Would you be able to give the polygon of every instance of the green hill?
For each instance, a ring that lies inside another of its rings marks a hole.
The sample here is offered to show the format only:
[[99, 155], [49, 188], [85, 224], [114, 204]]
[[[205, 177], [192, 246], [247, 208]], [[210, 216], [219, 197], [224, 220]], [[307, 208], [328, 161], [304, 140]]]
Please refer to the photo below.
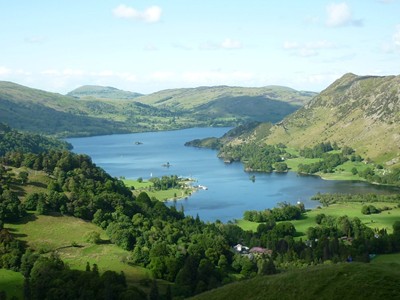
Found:
[[7, 126], [0, 122], [0, 156], [3, 156], [6, 152], [19, 151], [30, 153], [38, 153], [45, 152], [51, 150], [63, 150], [72, 149], [72, 145], [64, 141], [58, 140], [54, 138], [50, 138], [42, 136], [37, 134], [25, 133], [14, 130]]
[[10, 82], [0, 81], [0, 120], [11, 127], [21, 130], [60, 136], [80, 136], [177, 129], [191, 127], [220, 126], [235, 126], [250, 121], [260, 121], [277, 122], [287, 115], [293, 112], [309, 100], [314, 93], [308, 92], [298, 92], [289, 88], [279, 87], [253, 88], [227, 87], [204, 87], [189, 89], [166, 90], [145, 96], [135, 93], [119, 90], [111, 87], [91, 86], [84, 86], [71, 92], [66, 96], [27, 87]]
[[400, 276], [399, 264], [374, 264], [351, 263], [347, 264], [323, 265], [285, 272], [277, 275], [267, 276], [259, 276], [255, 278], [230, 284], [214, 290], [209, 291], [192, 298], [193, 300], [212, 299], [244, 299], [248, 300], [257, 299], [277, 299], [281, 300], [286, 299], [369, 299], [399, 299], [400, 295], [397, 278]]
[[352, 147], [363, 156], [380, 162], [397, 163], [400, 157], [399, 145], [400, 141], [400, 76], [388, 76], [384, 77], [368, 76], [357, 76], [353, 74], [346, 74], [313, 99], [309, 104], [284, 120], [281, 124], [273, 128], [267, 140], [270, 144], [278, 140], [291, 146], [299, 147], [317, 143], [328, 140], [337, 142], [342, 145], [348, 145]]
[[[359, 76], [352, 74], [345, 74], [296, 112], [288, 116], [282, 121], [263, 134], [261, 141], [270, 144], [282, 143], [294, 148], [302, 148], [306, 146], [312, 146], [318, 143], [329, 141], [353, 147], [363, 158], [369, 158], [379, 163], [384, 163], [388, 166], [399, 165], [400, 159], [400, 151], [399, 147], [400, 139], [400, 76], [387, 76], [383, 77], [373, 76]], [[255, 134], [253, 134], [248, 140], [256, 140]], [[252, 132], [262, 131], [257, 128]]]
[[191, 120], [184, 117], [175, 120], [175, 115], [167, 110], [157, 108], [130, 100], [119, 100], [77, 99], [72, 97], [30, 88], [10, 82], [0, 82], [0, 120], [13, 128], [21, 130], [45, 134], [63, 136], [80, 136], [149, 131], [154, 130], [160, 130], [175, 129], [189, 126]]
[[129, 131], [124, 124], [118, 121], [90, 116], [90, 108], [87, 108], [84, 103], [80, 103], [76, 99], [58, 94], [30, 88], [9, 82], [0, 82], [0, 117], [1, 121], [16, 129], [47, 134], [70, 135], [76, 136], [81, 135], [106, 134]]
[[101, 99], [124, 100], [131, 100], [143, 95], [141, 94], [128, 91], [120, 90], [116, 88], [112, 87], [108, 87], [91, 85], [86, 85], [78, 88], [68, 93], [67, 96], [78, 98], [91, 99]]
[[216, 118], [238, 118], [244, 120], [249, 120], [275, 122], [279, 121], [285, 116], [295, 111], [309, 101], [317, 93], [300, 91], [285, 87], [275, 86], [256, 88], [221, 86], [216, 86], [212, 87], [202, 87], [164, 90], [148, 95], [136, 98], [135, 100], [158, 107], [163, 107], [175, 111], [183, 111], [191, 113], [198, 116], [206, 116]]

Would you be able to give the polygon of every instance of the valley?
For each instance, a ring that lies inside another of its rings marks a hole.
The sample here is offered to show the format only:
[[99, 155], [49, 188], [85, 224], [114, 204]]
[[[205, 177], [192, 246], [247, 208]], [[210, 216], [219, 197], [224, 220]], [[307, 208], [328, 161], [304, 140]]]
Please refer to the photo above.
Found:
[[[0, 172], [1, 268], [22, 272], [22, 278], [8, 272], [0, 273], [0, 282], [8, 296], [39, 299], [61, 295], [68, 300], [80, 297], [101, 298], [112, 291], [117, 299], [157, 297], [167, 299], [182, 299], [206, 292], [203, 296], [218, 299], [229, 296], [237, 288], [251, 300], [258, 293], [268, 293], [272, 299], [279, 297], [272, 290], [281, 291], [278, 282], [291, 286], [289, 281], [296, 281], [298, 293], [331, 298], [331, 293], [325, 282], [333, 277], [338, 285], [346, 285], [340, 279], [343, 272], [358, 282], [375, 282], [379, 276], [394, 277], [393, 266], [385, 261], [396, 261], [400, 250], [398, 157], [396, 136], [398, 97], [397, 77], [365, 77], [346, 74], [318, 95], [282, 87], [244, 88], [222, 86], [169, 90], [147, 95], [118, 90], [110, 87], [86, 86], [62, 96], [3, 82], [0, 86], [0, 103], [6, 125], [2, 125], [0, 135], [1, 167]], [[46, 129], [39, 123], [32, 122], [28, 111], [49, 112]], [[193, 185], [206, 186], [207, 190], [184, 189], [180, 178], [194, 179]], [[388, 281], [372, 294], [379, 297], [392, 288], [394, 282]], [[239, 253], [234, 248], [238, 243], [264, 252]], [[309, 275], [315, 290], [298, 285], [299, 278]], [[363, 121], [368, 122], [368, 134], [361, 134], [357, 128]], [[370, 141], [378, 136], [387, 147], [380, 149]], [[263, 283], [271, 286], [271, 290], [258, 290]], [[281, 299], [293, 297], [289, 291]], [[241, 284], [255, 286], [249, 290]], [[398, 295], [395, 289], [389, 296]], [[55, 137], [67, 137], [61, 141]]]

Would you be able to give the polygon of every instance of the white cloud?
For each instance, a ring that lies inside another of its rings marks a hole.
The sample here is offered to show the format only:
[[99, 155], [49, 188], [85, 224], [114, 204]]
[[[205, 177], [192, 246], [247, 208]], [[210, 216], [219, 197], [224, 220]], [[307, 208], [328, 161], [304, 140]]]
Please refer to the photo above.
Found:
[[226, 38], [221, 44], [221, 47], [225, 49], [238, 49], [242, 48], [242, 45], [240, 41], [231, 39], [230, 38]]
[[357, 20], [353, 18], [351, 10], [347, 3], [343, 2], [341, 3], [333, 3], [327, 6], [326, 10], [327, 10], [328, 17], [326, 21], [326, 25], [330, 27], [351, 26], [362, 26], [363, 24], [362, 20]]
[[393, 42], [395, 47], [400, 49], [400, 25], [397, 25], [396, 30], [396, 31], [393, 36]]
[[320, 40], [322, 41], [317, 41], [304, 43], [300, 43], [295, 41], [285, 41], [283, 45], [283, 49], [290, 51], [295, 54], [300, 56], [305, 57], [315, 56], [319, 54], [318, 50], [325, 49], [330, 49], [335, 48], [335, 45], [331, 42], [324, 40]]
[[190, 72], [186, 72], [182, 74], [183, 81], [197, 85], [204, 85], [233, 84], [239, 84], [240, 82], [247, 81], [253, 79], [254, 75], [250, 72], [234, 71], [230, 72], [214, 71], [194, 71]]
[[45, 42], [45, 38], [40, 36], [35, 36], [33, 37], [28, 37], [23, 40], [27, 43], [34, 44], [40, 44], [44, 42]]
[[44, 75], [57, 76], [61, 74], [61, 72], [57, 70], [51, 69], [47, 69], [49, 70], [44, 70], [39, 73], [42, 75]]
[[118, 18], [132, 19], [142, 21], [149, 23], [154, 23], [160, 21], [162, 10], [159, 6], [151, 6], [142, 11], [139, 11], [131, 7], [122, 4], [118, 6], [113, 10], [113, 12], [114, 16]]
[[190, 45], [178, 43], [174, 43], [171, 45], [175, 48], [183, 50], [187, 50], [188, 51], [193, 50], [193, 47]]
[[166, 71], [156, 71], [150, 75], [150, 77], [152, 80], [163, 81], [169, 81], [175, 77], [175, 73]]
[[159, 50], [157, 46], [151, 43], [147, 43], [144, 47], [144, 50], [147, 51], [155, 51]]
[[283, 47], [283, 48], [288, 50], [289, 49], [298, 49], [300, 46], [298, 42], [289, 41], [285, 41]]
[[0, 76], [7, 75], [9, 75], [11, 72], [11, 70], [5, 67], [0, 66]]
[[95, 75], [102, 77], [110, 77], [115, 75], [113, 71], [107, 70], [103, 70], [105, 71], [101, 71], [97, 73], [92, 73]]
[[229, 49], [227, 50], [239, 49], [243, 48], [243, 47], [242, 43], [238, 40], [235, 40], [230, 38], [226, 38], [221, 42], [217, 43], [213, 42], [209, 42], [203, 43], [198, 47], [202, 50], [210, 50]]
[[62, 72], [63, 75], [68, 76], [80, 76], [85, 75], [85, 72], [81, 70], [77, 69], [64, 69]]

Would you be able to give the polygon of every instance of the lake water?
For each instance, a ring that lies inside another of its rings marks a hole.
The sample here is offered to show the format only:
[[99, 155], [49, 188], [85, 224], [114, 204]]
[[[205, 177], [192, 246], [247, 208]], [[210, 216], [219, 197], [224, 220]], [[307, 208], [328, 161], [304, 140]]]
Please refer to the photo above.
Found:
[[[274, 207], [277, 203], [286, 201], [294, 204], [299, 201], [303, 202], [307, 208], [312, 208], [320, 204], [309, 199], [318, 192], [325, 193], [383, 193], [389, 189], [361, 182], [339, 181], [327, 181], [314, 176], [300, 176], [293, 172], [280, 174], [246, 173], [241, 163], [226, 164], [221, 160], [217, 158], [217, 152], [213, 150], [185, 147], [183, 143], [197, 138], [214, 137], [221, 137], [230, 128], [192, 128], [184, 130], [114, 135], [67, 139], [74, 147], [74, 152], [87, 154], [92, 157], [93, 162], [115, 177], [123, 176], [130, 179], [157, 177], [165, 175], [175, 175], [196, 178], [198, 184], [206, 186], [209, 190], [200, 190], [185, 200], [175, 202], [179, 209], [182, 204], [186, 214], [196, 216], [197, 213], [203, 221], [214, 221], [218, 219], [224, 222], [242, 218], [244, 210], [261, 210]], [[254, 174], [256, 178], [254, 182], [249, 178]], [[169, 168], [163, 167], [167, 163], [171, 164]], [[167, 205], [175, 205], [173, 201]]]

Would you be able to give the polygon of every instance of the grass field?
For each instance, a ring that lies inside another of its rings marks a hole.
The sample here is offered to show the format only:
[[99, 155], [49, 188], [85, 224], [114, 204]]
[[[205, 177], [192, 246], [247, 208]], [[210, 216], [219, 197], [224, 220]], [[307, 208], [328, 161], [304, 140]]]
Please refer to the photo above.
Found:
[[[135, 284], [139, 281], [150, 277], [149, 271], [143, 268], [129, 265], [125, 262], [130, 252], [124, 250], [109, 242], [105, 232], [95, 225], [77, 218], [64, 216], [47, 216], [31, 214], [20, 223], [16, 224], [7, 224], [6, 227], [10, 229], [19, 239], [27, 242], [29, 246], [38, 251], [43, 253], [56, 250], [62, 259], [69, 264], [71, 268], [75, 269], [84, 270], [88, 261], [90, 264], [97, 263], [100, 272], [108, 270], [119, 271], [124, 271], [128, 283]], [[85, 236], [92, 231], [99, 232], [104, 243], [96, 245], [86, 242]]]
[[379, 255], [372, 259], [371, 262], [371, 263], [375, 264], [390, 263], [396, 263], [400, 264], [400, 253], [394, 253], [396, 254], [391, 254]]
[[135, 189], [136, 190], [148, 189], [152, 187], [153, 185], [153, 183], [149, 181], [144, 181], [146, 180], [141, 181], [130, 179], [125, 179], [121, 180], [123, 181], [126, 187], [130, 188], [133, 186]]
[[287, 165], [291, 172], [292, 171], [297, 172], [298, 170], [298, 166], [301, 164], [309, 164], [321, 161], [321, 159], [319, 158], [310, 158], [296, 157], [298, 158], [294, 158], [288, 159], [285, 161]]
[[20, 273], [9, 270], [4, 269], [0, 269], [0, 291], [5, 291], [7, 296], [7, 299], [12, 299], [10, 298], [15, 297], [18, 299], [23, 299], [23, 285], [24, 279], [22, 274]]
[[259, 300], [266, 299], [270, 300], [275, 299], [279, 300], [306, 299], [361, 299], [365, 300], [390, 299], [400, 299], [400, 291], [398, 281], [400, 274], [400, 264], [374, 264], [352, 263], [312, 266], [302, 269], [293, 270], [270, 276], [258, 276], [252, 279], [240, 281], [212, 290], [191, 298], [194, 300], [243, 299], [250, 300], [255, 299]]
[[[325, 215], [340, 216], [346, 215], [351, 218], [358, 217], [363, 223], [372, 228], [386, 228], [389, 233], [392, 232], [392, 226], [395, 221], [400, 220], [400, 210], [395, 203], [385, 203], [383, 202], [369, 203], [378, 208], [382, 208], [384, 206], [391, 207], [393, 210], [384, 211], [378, 214], [368, 215], [363, 215], [361, 211], [363, 204], [356, 202], [352, 202], [350, 203], [343, 203], [333, 204], [328, 207], [316, 208], [305, 213], [303, 218], [299, 220], [294, 220], [290, 221], [295, 227], [298, 234], [297, 238], [306, 238], [307, 228], [316, 226], [315, 218], [319, 214], [324, 213]], [[238, 225], [245, 230], [249, 230], [256, 231], [259, 223], [252, 222], [240, 219], [242, 220], [237, 220]]]
[[164, 201], [176, 199], [176, 200], [185, 198], [195, 191], [195, 189], [177, 189], [159, 190], [155, 190], [151, 189], [153, 183], [149, 181], [145, 181], [139, 182], [138, 180], [128, 179], [123, 179], [125, 186], [129, 188], [133, 186], [134, 187], [133, 194], [137, 196], [140, 192], [144, 191], [148, 194], [150, 198], [155, 198], [160, 201]]

